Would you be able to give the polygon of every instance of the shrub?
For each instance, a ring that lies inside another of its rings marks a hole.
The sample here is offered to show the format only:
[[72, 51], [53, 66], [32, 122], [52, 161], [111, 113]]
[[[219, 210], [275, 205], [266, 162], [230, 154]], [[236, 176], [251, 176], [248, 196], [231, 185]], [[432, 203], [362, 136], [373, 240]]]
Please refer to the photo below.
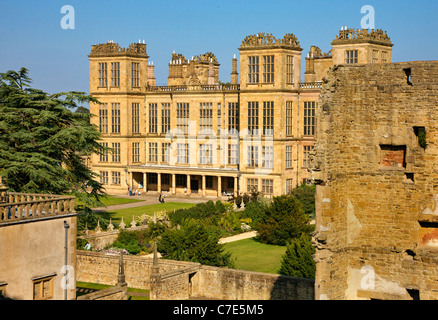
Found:
[[316, 189], [315, 185], [309, 186], [305, 184], [300, 185], [302, 186], [296, 188], [292, 190], [291, 194], [294, 196], [299, 200], [302, 205], [305, 214], [309, 216], [311, 219], [315, 218], [315, 193]]
[[270, 206], [264, 211], [257, 228], [260, 241], [264, 243], [276, 245], [285, 246], [290, 239], [298, 237], [303, 233], [308, 234], [315, 228], [309, 224], [309, 217], [304, 214], [301, 203], [292, 195], [286, 195], [284, 196], [274, 197]]
[[224, 253], [224, 249], [222, 244], [218, 244], [219, 239], [219, 235], [203, 225], [198, 224], [196, 220], [188, 220], [186, 224], [179, 229], [167, 230], [163, 235], [161, 241], [158, 242], [158, 251], [162, 254], [163, 258], [168, 259], [183, 261], [197, 262], [206, 265], [222, 267], [232, 267], [233, 263], [230, 252]]
[[312, 256], [315, 252], [315, 249], [312, 245], [310, 235], [303, 234], [299, 237], [295, 238], [288, 242], [286, 252], [282, 259], [281, 267], [279, 271], [280, 274], [302, 278], [314, 279], [315, 277], [316, 268], [315, 263]]

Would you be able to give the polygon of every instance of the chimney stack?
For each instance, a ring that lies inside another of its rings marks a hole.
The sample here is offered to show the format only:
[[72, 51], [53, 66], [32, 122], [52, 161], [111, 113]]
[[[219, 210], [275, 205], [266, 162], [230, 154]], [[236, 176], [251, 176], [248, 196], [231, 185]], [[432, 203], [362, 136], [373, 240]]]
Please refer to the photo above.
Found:
[[234, 58], [232, 60], [232, 65], [231, 80], [231, 84], [238, 84], [238, 77], [237, 66], [237, 62], [236, 55], [234, 55]]

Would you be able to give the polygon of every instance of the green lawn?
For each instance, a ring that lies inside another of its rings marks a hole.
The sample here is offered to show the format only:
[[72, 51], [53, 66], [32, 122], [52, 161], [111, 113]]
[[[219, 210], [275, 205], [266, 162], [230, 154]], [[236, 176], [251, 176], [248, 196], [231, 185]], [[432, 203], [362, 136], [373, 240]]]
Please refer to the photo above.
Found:
[[144, 214], [151, 216], [153, 216], [154, 212], [167, 211], [171, 211], [180, 209], [185, 208], [189, 208], [197, 205], [193, 203], [185, 203], [170, 202], [166, 203], [160, 203], [144, 206], [132, 208], [122, 209], [98, 213], [103, 217], [107, 219], [111, 218], [113, 222], [120, 223], [122, 216], [124, 220], [124, 223], [128, 225], [132, 220], [133, 216], [141, 216]]
[[252, 238], [229, 243], [224, 246], [225, 250], [233, 254], [231, 255], [235, 260], [235, 268], [241, 270], [269, 273], [277, 274], [281, 264], [281, 259], [286, 251], [286, 247], [263, 244]]
[[[101, 202], [102, 202], [104, 206], [119, 204], [129, 203], [142, 201], [142, 199], [134, 198], [120, 198], [116, 196], [108, 195], [101, 197]], [[77, 199], [75, 201], [75, 205], [82, 205], [83, 203]]]

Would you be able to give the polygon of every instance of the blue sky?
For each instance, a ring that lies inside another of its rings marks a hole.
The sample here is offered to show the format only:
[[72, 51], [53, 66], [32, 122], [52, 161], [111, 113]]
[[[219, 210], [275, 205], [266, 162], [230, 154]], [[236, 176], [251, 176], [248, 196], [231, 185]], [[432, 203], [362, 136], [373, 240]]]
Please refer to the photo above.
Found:
[[[112, 40], [124, 47], [143, 38], [147, 45], [147, 51], [156, 68], [157, 84], [163, 85], [167, 84], [168, 64], [173, 50], [188, 57], [205, 52], [213, 52], [221, 63], [220, 80], [226, 82], [230, 80], [231, 60], [234, 54], [239, 55], [238, 47], [247, 35], [265, 32], [281, 38], [285, 33], [294, 33], [298, 38], [303, 49], [303, 58], [307, 53], [311, 45], [318, 45], [325, 53], [331, 49], [330, 43], [343, 25], [359, 28], [363, 15], [360, 11], [363, 5], [372, 5], [376, 10], [376, 28], [387, 30], [394, 44], [393, 62], [421, 60], [438, 60], [438, 18], [438, 1], [432, 0], [405, 1], [383, 0], [378, 1], [336, 0], [329, 1], [317, 0], [310, 1], [280, 0], [263, 1], [255, 0], [193, 0], [177, 1], [163, 0], [159, 1], [139, 0], [61, 0], [0, 0], [0, 72], [25, 67], [30, 70], [30, 75], [34, 80], [33, 87], [52, 93], [66, 91], [89, 91], [88, 55], [92, 45]], [[60, 10], [66, 4], [75, 8], [75, 30], [65, 30], [61, 28], [60, 22], [64, 15]]]

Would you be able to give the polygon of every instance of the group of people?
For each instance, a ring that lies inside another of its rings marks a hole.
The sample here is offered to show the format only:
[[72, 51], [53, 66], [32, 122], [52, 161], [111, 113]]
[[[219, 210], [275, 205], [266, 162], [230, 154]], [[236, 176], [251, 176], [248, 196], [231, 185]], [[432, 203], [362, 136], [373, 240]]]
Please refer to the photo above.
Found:
[[133, 196], [134, 194], [134, 196], [141, 195], [141, 192], [137, 189], [134, 191], [133, 192], [132, 187], [128, 186], [128, 192], [129, 196]]
[[[134, 194], [134, 196], [141, 195], [141, 193], [138, 189], [133, 192], [133, 191], [131, 186], [128, 186], [128, 192], [129, 196], [133, 196]], [[164, 203], [165, 201], [165, 196], [163, 196], [160, 192], [158, 199], [158, 200], [160, 203]]]

